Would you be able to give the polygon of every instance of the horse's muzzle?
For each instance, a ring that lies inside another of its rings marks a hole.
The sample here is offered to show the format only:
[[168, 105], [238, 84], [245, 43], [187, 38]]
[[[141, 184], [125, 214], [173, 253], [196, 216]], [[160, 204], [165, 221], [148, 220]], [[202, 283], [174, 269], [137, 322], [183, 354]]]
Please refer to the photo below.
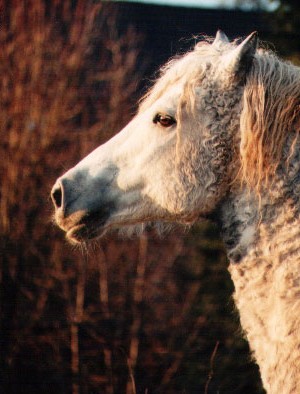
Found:
[[72, 242], [77, 243], [84, 242], [99, 237], [103, 232], [107, 220], [110, 216], [113, 209], [113, 204], [100, 204], [97, 206], [92, 203], [89, 210], [83, 203], [82, 205], [83, 194], [78, 192], [78, 188], [70, 182], [60, 178], [55, 184], [51, 192], [51, 196], [55, 209], [55, 220], [58, 226], [65, 232], [68, 239]]

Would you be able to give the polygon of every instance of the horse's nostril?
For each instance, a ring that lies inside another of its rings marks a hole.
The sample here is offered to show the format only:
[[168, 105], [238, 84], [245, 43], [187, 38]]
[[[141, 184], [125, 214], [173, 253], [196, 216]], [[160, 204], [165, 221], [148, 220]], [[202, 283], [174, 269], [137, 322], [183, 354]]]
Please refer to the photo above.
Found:
[[52, 200], [56, 208], [60, 208], [62, 205], [62, 189], [60, 184], [56, 184], [53, 188], [51, 194]]

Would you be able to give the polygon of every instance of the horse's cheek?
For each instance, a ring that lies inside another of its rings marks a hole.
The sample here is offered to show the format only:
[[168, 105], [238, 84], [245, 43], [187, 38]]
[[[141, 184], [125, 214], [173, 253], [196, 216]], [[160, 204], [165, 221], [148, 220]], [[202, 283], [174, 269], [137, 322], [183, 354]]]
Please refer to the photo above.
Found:
[[178, 176], [182, 198], [182, 210], [194, 210], [199, 208], [199, 213], [208, 213], [212, 211], [218, 203], [228, 184], [226, 178], [228, 163], [230, 159], [226, 149], [226, 144], [222, 144], [215, 139], [210, 139], [200, 141], [187, 144], [182, 149], [179, 162], [177, 166]]

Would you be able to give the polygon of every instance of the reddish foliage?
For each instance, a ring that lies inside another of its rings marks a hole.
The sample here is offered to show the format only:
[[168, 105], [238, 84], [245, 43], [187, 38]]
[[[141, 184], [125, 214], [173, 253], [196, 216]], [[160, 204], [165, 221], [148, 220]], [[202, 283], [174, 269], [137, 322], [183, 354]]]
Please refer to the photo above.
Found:
[[[60, 0], [4, 1], [0, 3], [1, 45], [0, 78], [0, 107], [1, 141], [0, 145], [1, 203], [0, 233], [1, 237], [1, 367], [2, 375], [0, 391], [7, 393], [87, 393], [159, 392], [164, 393], [203, 391], [211, 372], [210, 360], [216, 341], [221, 341], [218, 353], [222, 354], [222, 363], [215, 355], [214, 368], [219, 370], [209, 382], [209, 387], [240, 387], [240, 392], [246, 393], [247, 378], [237, 382], [227, 374], [231, 367], [228, 354], [241, 351], [243, 358], [247, 357], [245, 345], [230, 336], [237, 327], [226, 310], [231, 284], [226, 273], [224, 253], [210, 226], [197, 227], [188, 237], [177, 232], [160, 241], [152, 234], [146, 234], [138, 240], [123, 241], [116, 238], [104, 241], [88, 251], [73, 250], [63, 239], [63, 235], [51, 223], [52, 208], [48, 195], [55, 178], [127, 122], [130, 115], [135, 91], [141, 76], [136, 67], [140, 38], [132, 28], [120, 37], [116, 28], [116, 8], [104, 2]], [[218, 319], [226, 322], [221, 326]]]

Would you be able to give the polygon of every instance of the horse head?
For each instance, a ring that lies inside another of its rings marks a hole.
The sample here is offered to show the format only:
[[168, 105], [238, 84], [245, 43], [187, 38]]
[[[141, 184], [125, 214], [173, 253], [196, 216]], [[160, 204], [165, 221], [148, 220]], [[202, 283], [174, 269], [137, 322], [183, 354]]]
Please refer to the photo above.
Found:
[[237, 173], [240, 138], [239, 132], [244, 88], [247, 75], [252, 66], [257, 44], [257, 34], [253, 33], [240, 43], [230, 43], [224, 33], [218, 32], [214, 41], [198, 43], [194, 49], [181, 57], [171, 60], [161, 71], [160, 77], [141, 102], [138, 113], [126, 127], [106, 143], [96, 149], [56, 181], [52, 191], [52, 199], [55, 206], [55, 218], [57, 223], [67, 234], [68, 239], [74, 242], [80, 242], [99, 237], [109, 229], [149, 222], [191, 222], [200, 217], [204, 217], [211, 214], [226, 194]]

